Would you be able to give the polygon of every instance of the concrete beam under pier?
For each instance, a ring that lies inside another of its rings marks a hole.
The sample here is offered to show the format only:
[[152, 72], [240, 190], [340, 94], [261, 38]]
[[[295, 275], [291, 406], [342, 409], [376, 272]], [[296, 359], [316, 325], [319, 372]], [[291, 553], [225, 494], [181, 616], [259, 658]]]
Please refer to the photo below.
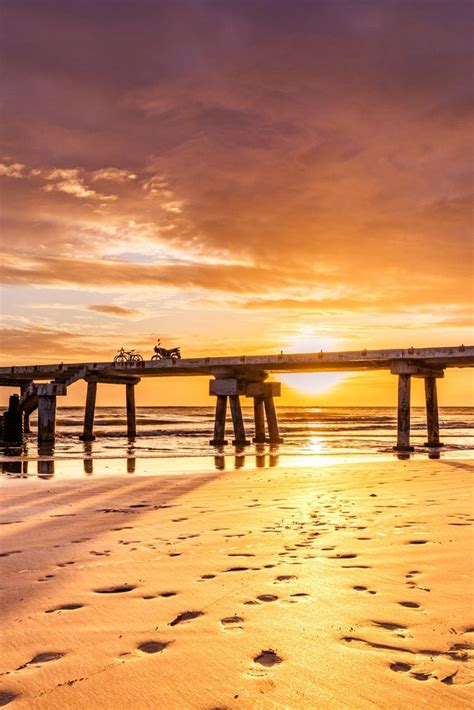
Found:
[[421, 366], [417, 364], [406, 361], [392, 362], [390, 370], [392, 374], [399, 375], [403, 374], [421, 378], [429, 377], [436, 378], [444, 378], [444, 370], [440, 368], [428, 367]]

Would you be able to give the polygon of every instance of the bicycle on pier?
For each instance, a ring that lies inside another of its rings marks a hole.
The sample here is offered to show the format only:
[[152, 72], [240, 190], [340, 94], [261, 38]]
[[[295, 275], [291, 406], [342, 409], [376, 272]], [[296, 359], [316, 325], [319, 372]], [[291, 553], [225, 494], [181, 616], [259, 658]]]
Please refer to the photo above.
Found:
[[134, 350], [127, 351], [122, 347], [114, 358], [113, 363], [139, 362], [143, 362], [144, 360], [140, 353], [139, 353]]

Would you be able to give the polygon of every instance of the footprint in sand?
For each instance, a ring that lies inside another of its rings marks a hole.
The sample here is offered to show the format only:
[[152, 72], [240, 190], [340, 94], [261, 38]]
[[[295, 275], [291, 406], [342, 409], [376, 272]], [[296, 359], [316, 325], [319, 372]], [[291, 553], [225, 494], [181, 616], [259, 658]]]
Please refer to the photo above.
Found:
[[170, 642], [165, 642], [152, 640], [148, 641], [142, 643], [137, 646], [137, 650], [143, 653], [148, 654], [154, 654], [162, 651], [168, 646]]
[[388, 630], [392, 631], [396, 631], [407, 630], [406, 626], [398, 623], [392, 622], [388, 622], [372, 620], [371, 622], [374, 626], [382, 628]]
[[24, 551], [21, 550], [12, 550], [8, 551], [0, 553], [0, 558], [2, 558], [17, 554], [18, 554]]
[[309, 593], [304, 593], [300, 592], [302, 593], [296, 593], [289, 595], [296, 601], [309, 601], [310, 597]]
[[238, 630], [243, 630], [243, 626], [241, 625], [244, 621], [242, 617], [236, 616], [225, 617], [225, 618], [221, 619], [221, 623], [223, 627], [227, 630], [231, 631]]
[[93, 591], [96, 593], [105, 594], [109, 594], [124, 593], [129, 592], [135, 589], [136, 585], [124, 584], [120, 585], [95, 589]]
[[16, 669], [18, 671], [22, 670], [28, 667], [38, 665], [49, 662], [57, 660], [64, 657], [65, 653], [61, 652], [44, 652], [35, 656], [29, 661], [23, 664]]
[[228, 556], [233, 557], [255, 557], [255, 554], [251, 553], [228, 553]]
[[390, 669], [395, 672], [408, 672], [412, 667], [410, 664], [402, 662], [395, 662], [390, 664]]
[[402, 602], [398, 602], [398, 604], [404, 607], [408, 608], [417, 609], [421, 608], [419, 604], [415, 602], [409, 601], [400, 601]]
[[336, 553], [338, 554], [328, 556], [328, 559], [352, 559], [357, 557], [357, 554], [353, 553]]
[[257, 595], [257, 600], [264, 602], [272, 602], [278, 600], [278, 596], [277, 595], [267, 594], [263, 594], [258, 596]]
[[[395, 662], [390, 664], [390, 669], [395, 672], [409, 672], [414, 667], [409, 664], [402, 662]], [[437, 678], [433, 674], [424, 672], [418, 672], [414, 671], [409, 673], [410, 677], [420, 681], [425, 681], [431, 678]], [[455, 673], [441, 680], [444, 683], [451, 684]]]
[[6, 691], [0, 691], [0, 706], [4, 706], [8, 704], [14, 700], [15, 698], [19, 697], [19, 695], [12, 692]]
[[297, 579], [297, 576], [295, 575], [281, 575], [276, 577], [274, 583], [290, 581], [290, 580]]
[[188, 611], [180, 614], [171, 622], [169, 624], [170, 626], [174, 626], [184, 622], [189, 621], [204, 615], [204, 612], [200, 611]]
[[81, 608], [85, 605], [78, 603], [67, 603], [69, 604], [64, 604], [45, 611], [45, 613], [49, 614], [51, 613], [64, 611], [75, 610]]
[[261, 665], [265, 667], [272, 667], [277, 664], [281, 663], [283, 659], [279, 656], [278, 656], [274, 650], [270, 649], [271, 650], [264, 650], [258, 655], [253, 659], [254, 663]]

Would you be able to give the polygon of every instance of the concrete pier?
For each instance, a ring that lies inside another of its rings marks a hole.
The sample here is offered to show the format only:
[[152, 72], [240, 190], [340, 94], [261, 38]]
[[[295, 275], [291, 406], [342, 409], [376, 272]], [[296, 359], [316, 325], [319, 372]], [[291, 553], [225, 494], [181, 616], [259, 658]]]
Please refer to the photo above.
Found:
[[19, 404], [26, 432], [29, 428], [29, 415], [39, 405], [38, 442], [54, 440], [56, 397], [66, 395], [69, 386], [80, 379], [88, 381], [86, 409], [82, 438], [92, 440], [96, 391], [97, 383], [118, 384], [126, 387], [127, 435], [132, 438], [136, 435], [135, 386], [142, 377], [209, 376], [215, 378], [211, 381], [210, 394], [217, 397], [213, 444], [218, 446], [226, 444], [225, 434], [227, 405], [229, 399], [234, 429], [234, 441], [239, 445], [248, 443], [242, 416], [241, 397], [253, 399], [255, 427], [254, 442], [260, 445], [266, 441], [276, 445], [281, 442], [274, 400], [280, 393], [280, 383], [265, 381], [271, 373], [389, 371], [399, 378], [398, 397], [397, 452], [409, 452], [414, 449], [410, 444], [410, 393], [411, 377], [425, 378], [425, 386], [428, 438], [426, 445], [434, 449], [443, 446], [440, 442], [436, 379], [442, 377], [447, 368], [474, 367], [474, 346], [457, 345], [448, 347], [391, 349], [287, 354], [189, 358], [184, 359], [117, 363], [113, 362], [100, 362], [0, 367], [0, 386], [20, 388]]

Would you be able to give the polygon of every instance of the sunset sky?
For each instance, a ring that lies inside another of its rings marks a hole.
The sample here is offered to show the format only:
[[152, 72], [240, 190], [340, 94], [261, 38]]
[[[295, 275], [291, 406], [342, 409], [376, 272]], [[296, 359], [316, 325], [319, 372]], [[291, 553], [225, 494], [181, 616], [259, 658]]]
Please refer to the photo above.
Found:
[[[0, 180], [2, 227], [1, 364], [111, 360], [118, 347], [136, 348], [149, 358], [157, 336], [168, 346], [180, 345], [185, 356], [472, 344], [472, 3], [468, 0], [310, 0], [148, 0], [0, 0], [2, 85]], [[371, 373], [340, 378], [284, 378], [284, 402], [298, 404], [395, 404], [395, 377]], [[210, 404], [206, 380], [146, 381], [137, 388], [137, 404]], [[440, 386], [440, 404], [472, 403], [472, 371], [450, 372]], [[105, 387], [98, 404], [122, 402], [122, 388]], [[65, 403], [83, 403], [84, 388], [78, 383]], [[421, 403], [421, 386], [415, 385], [415, 403]]]

